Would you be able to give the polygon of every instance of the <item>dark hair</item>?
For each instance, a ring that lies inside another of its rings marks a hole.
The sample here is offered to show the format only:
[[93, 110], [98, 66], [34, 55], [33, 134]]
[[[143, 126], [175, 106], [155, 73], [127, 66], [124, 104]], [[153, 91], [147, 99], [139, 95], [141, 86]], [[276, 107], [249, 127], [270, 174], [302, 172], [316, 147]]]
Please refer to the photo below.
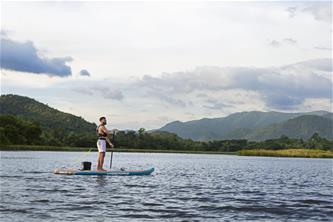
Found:
[[100, 117], [99, 120], [100, 121], [104, 120], [102, 119], [106, 120], [106, 117]]

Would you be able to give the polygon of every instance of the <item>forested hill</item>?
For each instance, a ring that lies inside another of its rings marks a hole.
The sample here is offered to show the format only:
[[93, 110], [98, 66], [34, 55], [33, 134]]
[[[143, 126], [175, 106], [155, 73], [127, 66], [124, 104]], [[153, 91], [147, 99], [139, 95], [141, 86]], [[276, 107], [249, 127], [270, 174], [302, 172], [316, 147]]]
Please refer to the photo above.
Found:
[[76, 133], [93, 133], [96, 128], [96, 124], [85, 121], [84, 119], [68, 113], [62, 112], [56, 109], [50, 107], [31, 98], [17, 95], [7, 94], [9, 95], [1, 95], [0, 100], [0, 114], [4, 115], [13, 115], [25, 118], [39, 123], [42, 128], [65, 131], [67, 133], [73, 132]]
[[266, 127], [254, 130], [245, 136], [246, 139], [254, 141], [255, 140], [265, 140], [269, 139], [278, 138], [282, 135], [285, 135], [291, 138], [296, 138], [309, 139], [314, 133], [318, 133], [322, 137], [333, 141], [333, 120], [322, 116], [310, 115], [303, 115], [277, 124], [273, 124]]
[[305, 113], [294, 113], [268, 112], [250, 111], [252, 112], [245, 112], [235, 113], [223, 118], [215, 118], [209, 119], [207, 118], [185, 122], [176, 121], [170, 123], [159, 129], [161, 131], [165, 131], [175, 133], [179, 136], [186, 139], [188, 138], [201, 141], [237, 139], [246, 139], [254, 141], [261, 141], [267, 139], [272, 139], [281, 137], [283, 135], [293, 138], [309, 139], [314, 133], [318, 133], [322, 137], [332, 140], [333, 138], [333, 120], [332, 113], [325, 111], [317, 111]]

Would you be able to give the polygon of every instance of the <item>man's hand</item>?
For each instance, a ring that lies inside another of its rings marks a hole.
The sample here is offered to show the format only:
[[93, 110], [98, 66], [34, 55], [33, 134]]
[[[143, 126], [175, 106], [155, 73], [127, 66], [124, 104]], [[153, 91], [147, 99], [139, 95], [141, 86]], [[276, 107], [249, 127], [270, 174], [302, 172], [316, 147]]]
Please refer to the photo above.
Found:
[[114, 146], [111, 142], [109, 138], [107, 137], [106, 139], [109, 144], [111, 148], [114, 148]]
[[111, 148], [114, 148], [114, 145], [110, 142], [109, 144]]

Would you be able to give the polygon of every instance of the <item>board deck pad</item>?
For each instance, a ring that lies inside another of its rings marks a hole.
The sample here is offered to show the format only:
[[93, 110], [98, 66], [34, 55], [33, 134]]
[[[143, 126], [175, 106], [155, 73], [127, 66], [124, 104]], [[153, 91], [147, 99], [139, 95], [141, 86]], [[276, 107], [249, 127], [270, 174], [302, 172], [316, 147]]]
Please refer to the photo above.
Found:
[[117, 170], [103, 171], [85, 170], [81, 170], [66, 168], [62, 168], [54, 170], [54, 174], [67, 175], [97, 175], [116, 176], [137, 176], [150, 175], [154, 170], [154, 168], [150, 168], [145, 170], [135, 170], [137, 171], [131, 170]]

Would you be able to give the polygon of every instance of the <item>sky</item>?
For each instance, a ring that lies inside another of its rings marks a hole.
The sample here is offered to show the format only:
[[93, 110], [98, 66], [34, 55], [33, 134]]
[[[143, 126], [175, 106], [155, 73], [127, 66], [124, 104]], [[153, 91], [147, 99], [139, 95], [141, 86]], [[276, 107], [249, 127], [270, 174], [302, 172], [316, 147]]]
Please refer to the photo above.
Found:
[[189, 1], [175, 2], [65, 2], [61, 1], [43, 2], [17, 2], [1, 1], [1, 94], [16, 94], [31, 97], [54, 108], [80, 116], [91, 122], [97, 122], [100, 116], [107, 116], [112, 127], [122, 129], [155, 129], [175, 120], [186, 121], [204, 118], [223, 117], [235, 112], [254, 111], [306, 112], [317, 110], [332, 111], [332, 1], [282, 1], [278, 2], [266, 1], [250, 2], [246, 1], [194, 2]]

